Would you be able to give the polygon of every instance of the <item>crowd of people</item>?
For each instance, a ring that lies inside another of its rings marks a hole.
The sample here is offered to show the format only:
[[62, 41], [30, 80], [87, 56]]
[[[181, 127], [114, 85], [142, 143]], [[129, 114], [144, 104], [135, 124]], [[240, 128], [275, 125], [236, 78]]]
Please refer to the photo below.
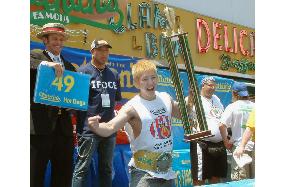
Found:
[[[98, 162], [100, 186], [108, 187], [112, 186], [112, 163], [115, 145], [116, 132], [124, 126], [129, 139], [132, 157], [128, 165], [130, 174], [129, 187], [140, 187], [173, 186], [176, 175], [172, 168], [173, 135], [171, 117], [180, 118], [181, 116], [178, 103], [167, 92], [157, 92], [158, 77], [155, 63], [149, 60], [139, 60], [132, 68], [132, 74], [135, 87], [139, 89], [139, 93], [123, 105], [115, 117], [114, 107], [121, 99], [119, 73], [106, 65], [112, 47], [105, 39], [96, 39], [92, 42], [90, 50], [92, 57], [91, 61], [77, 69], [64, 59], [61, 53], [64, 43], [68, 38], [63, 25], [58, 23], [47, 23], [37, 35], [42, 41], [45, 46], [45, 50], [31, 50], [30, 69], [31, 73], [30, 126], [31, 131], [30, 140], [31, 149], [30, 182], [32, 187], [43, 187], [46, 168], [49, 160], [51, 164], [51, 187], [86, 187], [87, 177], [94, 152], [98, 152]], [[190, 154], [192, 162], [192, 174], [194, 185], [203, 185], [207, 179], [210, 183], [217, 183], [226, 178], [228, 169], [227, 160], [227, 152], [230, 151], [239, 158], [244, 154], [248, 154], [254, 158], [254, 138], [250, 139], [254, 133], [254, 103], [250, 101], [246, 85], [243, 83], [235, 82], [232, 87], [232, 103], [224, 109], [222, 102], [215, 94], [216, 84], [214, 77], [206, 76], [201, 82], [201, 98], [208, 127], [214, 136], [201, 140], [190, 142]], [[89, 95], [87, 111], [80, 111], [35, 103], [33, 101], [34, 87], [36, 80], [38, 66], [48, 66], [54, 68], [56, 77], [62, 76], [64, 69], [90, 75]], [[254, 177], [254, 162], [241, 167], [232, 159], [230, 175], [232, 180], [238, 180]], [[78, 124], [77, 133], [79, 135], [78, 156], [74, 166], [73, 154], [74, 149], [71, 118], [71, 114], [76, 115]], [[191, 93], [185, 99], [191, 117], [196, 118], [192, 97]], [[106, 88], [101, 86], [104, 81], [108, 85]], [[229, 128], [232, 134], [228, 135]]]

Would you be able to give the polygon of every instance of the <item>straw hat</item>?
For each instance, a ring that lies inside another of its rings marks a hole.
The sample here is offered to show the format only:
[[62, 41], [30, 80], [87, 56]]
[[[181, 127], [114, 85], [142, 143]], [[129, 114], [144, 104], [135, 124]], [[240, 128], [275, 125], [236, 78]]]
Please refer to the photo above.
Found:
[[43, 26], [41, 32], [39, 32], [36, 36], [38, 37], [36, 38], [43, 39], [41, 38], [45, 35], [54, 33], [63, 35], [66, 41], [69, 37], [65, 31], [65, 28], [63, 24], [57, 23], [48, 23], [44, 25]]

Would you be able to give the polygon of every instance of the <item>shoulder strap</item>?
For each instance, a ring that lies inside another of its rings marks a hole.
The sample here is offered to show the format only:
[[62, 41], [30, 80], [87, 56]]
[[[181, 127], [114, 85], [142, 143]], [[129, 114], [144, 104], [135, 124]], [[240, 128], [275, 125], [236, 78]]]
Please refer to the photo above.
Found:
[[51, 61], [53, 61], [46, 51], [44, 50], [41, 52]]

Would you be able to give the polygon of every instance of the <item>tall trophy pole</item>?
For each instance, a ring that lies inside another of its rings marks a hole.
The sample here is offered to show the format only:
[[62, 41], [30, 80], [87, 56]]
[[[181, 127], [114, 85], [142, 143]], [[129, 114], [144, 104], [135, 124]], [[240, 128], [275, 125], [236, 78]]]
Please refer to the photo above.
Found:
[[[168, 21], [168, 26], [167, 31], [163, 33], [165, 38], [165, 43], [166, 57], [169, 64], [172, 79], [176, 93], [178, 103], [181, 115], [183, 126], [185, 132], [184, 137], [184, 141], [192, 141], [209, 137], [214, 136], [208, 128], [204, 112], [200, 95], [196, 78], [195, 77], [194, 67], [187, 38], [187, 33], [184, 33], [180, 26], [177, 34], [174, 30], [175, 24], [175, 14], [173, 9], [166, 6], [164, 10], [165, 15]], [[186, 105], [184, 98], [182, 84], [180, 79], [179, 72], [177, 64], [175, 57], [172, 42], [174, 41], [178, 41], [180, 45], [184, 62], [185, 64], [187, 74], [189, 83], [191, 88], [193, 92], [193, 103], [195, 107], [197, 122], [195, 127], [194, 127], [196, 131], [192, 132], [193, 128], [193, 124], [190, 124], [189, 117], [188, 107]]]
[[185, 130], [185, 134], [190, 134], [191, 130], [190, 129], [189, 114], [188, 109], [185, 102], [183, 92], [183, 88], [180, 79], [178, 68], [177, 65], [175, 57], [174, 59], [174, 54], [173, 47], [171, 44], [171, 39], [170, 37], [166, 37], [165, 40], [166, 46], [166, 51], [167, 61], [168, 59], [171, 75], [171, 76], [176, 93], [178, 103], [180, 111], [184, 130]]

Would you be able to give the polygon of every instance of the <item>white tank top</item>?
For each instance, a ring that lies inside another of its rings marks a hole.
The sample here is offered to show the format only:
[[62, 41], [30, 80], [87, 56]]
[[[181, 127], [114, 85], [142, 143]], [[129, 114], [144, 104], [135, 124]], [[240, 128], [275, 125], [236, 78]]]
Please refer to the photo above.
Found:
[[[163, 92], [159, 92], [155, 91], [156, 99], [149, 101], [144, 99], [138, 95], [137, 95], [129, 101], [127, 102], [125, 106], [131, 106], [135, 109], [138, 114], [140, 118], [142, 123], [142, 127], [140, 135], [134, 139], [133, 132], [131, 127], [128, 123], [125, 129], [128, 135], [130, 142], [130, 147], [133, 154], [139, 150], [146, 150], [154, 152], [172, 151], [173, 147], [173, 142], [171, 120], [172, 106], [170, 97], [167, 93]], [[146, 170], [142, 170], [147, 172], [154, 177], [168, 179], [166, 180], [172, 179], [177, 177], [171, 167], [167, 173], [157, 173]], [[134, 158], [132, 157], [128, 165], [135, 167]]]

